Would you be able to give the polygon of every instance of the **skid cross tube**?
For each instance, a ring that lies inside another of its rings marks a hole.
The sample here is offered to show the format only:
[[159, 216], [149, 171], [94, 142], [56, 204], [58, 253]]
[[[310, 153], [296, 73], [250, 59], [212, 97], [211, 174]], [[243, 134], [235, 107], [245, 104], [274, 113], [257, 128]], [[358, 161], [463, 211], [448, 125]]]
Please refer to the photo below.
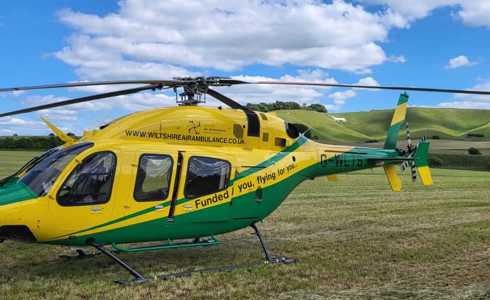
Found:
[[89, 242], [88, 244], [92, 246], [102, 253], [104, 254], [113, 260], [118, 264], [125, 269], [134, 277], [134, 281], [140, 282], [145, 281], [146, 281], [146, 278], [130, 266], [125, 262], [108, 250], [103, 247], [105, 246], [97, 244], [93, 242]]

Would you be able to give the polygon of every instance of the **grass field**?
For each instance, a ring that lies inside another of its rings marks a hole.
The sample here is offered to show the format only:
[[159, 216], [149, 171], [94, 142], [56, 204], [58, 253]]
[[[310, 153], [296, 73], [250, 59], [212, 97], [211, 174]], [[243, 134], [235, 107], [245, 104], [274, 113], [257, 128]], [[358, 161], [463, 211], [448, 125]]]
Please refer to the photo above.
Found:
[[[303, 183], [276, 212], [259, 225], [272, 252], [297, 258], [299, 263], [291, 265], [269, 265], [261, 264], [227, 273], [208, 273], [164, 281], [154, 281], [146, 284], [121, 287], [112, 283], [114, 279], [128, 278], [127, 274], [105, 257], [100, 256], [83, 260], [69, 260], [58, 258], [58, 254], [71, 254], [70, 249], [56, 246], [34, 245], [8, 241], [0, 245], [0, 299], [278, 299], [490, 299], [490, 172], [434, 170], [435, 186], [427, 188], [412, 184], [405, 175], [405, 192], [391, 193], [384, 177], [380, 171], [365, 171], [339, 176], [339, 181], [333, 183], [321, 178]], [[252, 264], [261, 262], [258, 243], [248, 229], [219, 237], [224, 243], [219, 247], [121, 255], [144, 274], [155, 275], [198, 267], [221, 266], [233, 263]], [[23, 152], [0, 152], [0, 177], [9, 174], [33, 153]]]

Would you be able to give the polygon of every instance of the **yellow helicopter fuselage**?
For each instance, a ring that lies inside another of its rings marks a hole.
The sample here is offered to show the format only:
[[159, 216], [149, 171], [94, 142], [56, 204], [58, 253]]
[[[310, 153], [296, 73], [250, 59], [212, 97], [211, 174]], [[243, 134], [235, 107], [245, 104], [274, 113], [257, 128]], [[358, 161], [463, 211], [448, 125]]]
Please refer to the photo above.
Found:
[[[0, 187], [0, 237], [18, 236], [38, 242], [72, 245], [84, 245], [90, 240], [101, 244], [183, 239], [207, 236], [238, 230], [263, 219], [276, 209], [296, 186], [307, 179], [384, 165], [388, 177], [396, 181], [389, 169], [404, 160], [396, 150], [327, 145], [317, 143], [300, 134], [281, 119], [271, 114], [258, 113], [258, 134], [250, 135], [250, 119], [240, 110], [211, 107], [181, 106], [135, 113], [119, 119], [98, 130], [85, 132], [79, 141], [69, 143], [57, 150], [61, 152], [80, 147], [69, 159], [59, 154], [60, 158], [47, 168], [56, 174], [50, 183], [25, 180], [30, 170], [24, 171]], [[91, 195], [91, 187], [100, 184], [97, 195]], [[56, 169], [59, 164], [63, 169]]]

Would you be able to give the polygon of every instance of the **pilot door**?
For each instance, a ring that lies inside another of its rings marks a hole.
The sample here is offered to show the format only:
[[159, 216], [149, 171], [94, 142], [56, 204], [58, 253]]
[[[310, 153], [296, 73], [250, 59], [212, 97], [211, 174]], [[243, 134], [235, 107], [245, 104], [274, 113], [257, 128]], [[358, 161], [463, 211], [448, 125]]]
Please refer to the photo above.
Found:
[[230, 185], [232, 173], [232, 157], [225, 155], [218, 154], [214, 155], [207, 152], [185, 152], [183, 151], [179, 153], [179, 159], [180, 163], [179, 168], [180, 172], [179, 185], [175, 189], [176, 193], [174, 195], [169, 212], [169, 220], [172, 222], [214, 222], [225, 221], [231, 219], [231, 209], [233, 193], [232, 186]]
[[89, 228], [106, 222], [111, 218], [115, 200], [117, 199], [117, 191], [121, 184], [117, 176], [120, 172], [121, 168], [118, 164], [118, 151], [103, 151], [99, 152], [94, 152], [83, 157], [72, 161], [59, 179], [59, 183], [52, 190], [48, 196], [50, 216], [44, 224], [49, 227], [49, 238], [56, 238], [67, 237], [76, 232], [83, 232], [90, 233]]

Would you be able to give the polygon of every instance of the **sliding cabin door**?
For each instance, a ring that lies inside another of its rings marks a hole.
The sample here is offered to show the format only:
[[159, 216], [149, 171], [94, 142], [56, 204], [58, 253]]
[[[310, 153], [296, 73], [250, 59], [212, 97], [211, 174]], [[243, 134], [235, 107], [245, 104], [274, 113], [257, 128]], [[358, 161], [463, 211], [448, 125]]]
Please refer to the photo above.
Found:
[[179, 187], [177, 189], [177, 196], [171, 206], [169, 213], [169, 218], [175, 220], [176, 224], [179, 222], [216, 222], [231, 220], [231, 209], [233, 194], [233, 188], [231, 185], [231, 180], [233, 165], [233, 157], [229, 155], [216, 154], [212, 154], [208, 152], [186, 152], [180, 153], [182, 163]]

